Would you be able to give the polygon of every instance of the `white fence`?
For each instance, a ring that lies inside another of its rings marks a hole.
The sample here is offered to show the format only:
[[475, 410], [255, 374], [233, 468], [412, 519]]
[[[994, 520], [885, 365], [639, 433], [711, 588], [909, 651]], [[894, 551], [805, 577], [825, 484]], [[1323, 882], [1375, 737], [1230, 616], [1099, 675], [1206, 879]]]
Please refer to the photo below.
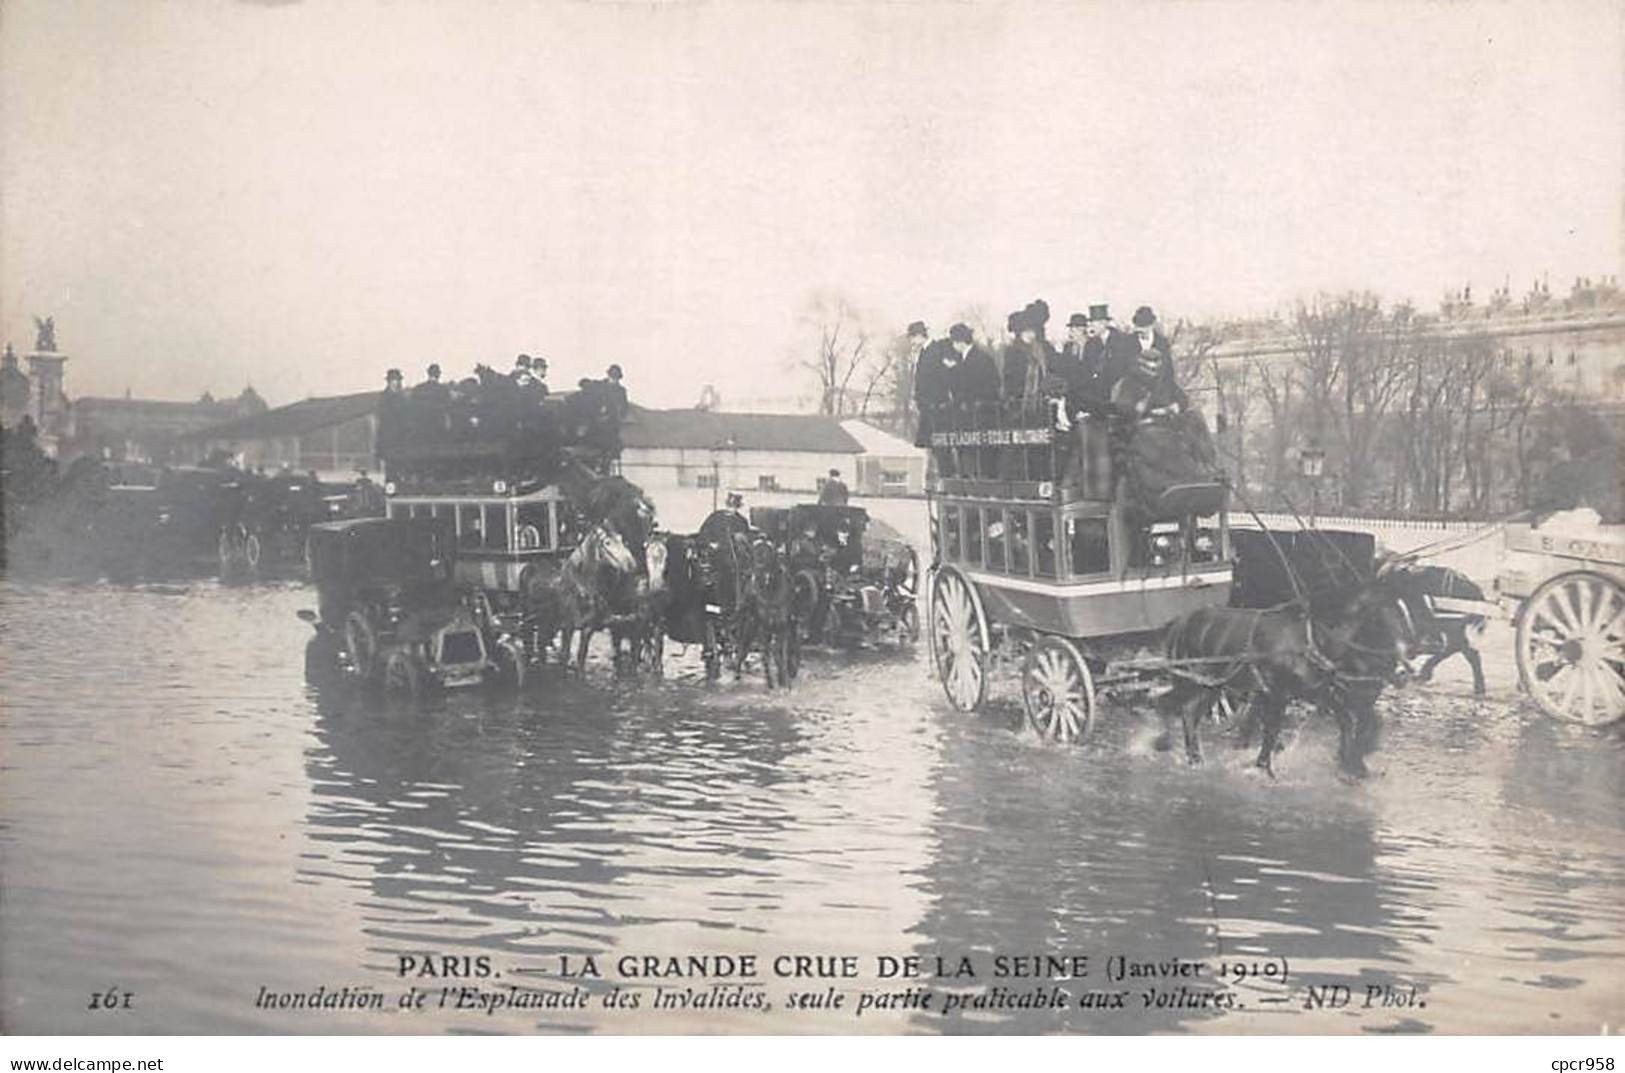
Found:
[[[1376, 518], [1318, 514], [1313, 519], [1314, 528], [1371, 533], [1382, 547], [1394, 553], [1409, 552], [1428, 545], [1464, 541], [1463, 545], [1438, 556], [1429, 556], [1427, 561], [1459, 570], [1486, 587], [1496, 576], [1503, 551], [1503, 541], [1496, 523], [1429, 520], [1402, 518]], [[1272, 530], [1290, 532], [1301, 528], [1298, 520], [1290, 515], [1261, 512], [1258, 517]], [[1234, 509], [1229, 520], [1234, 528], [1258, 528], [1253, 516], [1244, 510]]]

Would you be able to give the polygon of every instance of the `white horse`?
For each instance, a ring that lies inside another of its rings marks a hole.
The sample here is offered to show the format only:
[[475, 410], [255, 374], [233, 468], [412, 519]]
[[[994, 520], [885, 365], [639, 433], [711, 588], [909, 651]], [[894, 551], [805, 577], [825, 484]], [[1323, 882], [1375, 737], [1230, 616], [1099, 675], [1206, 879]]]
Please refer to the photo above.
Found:
[[601, 522], [587, 532], [555, 576], [547, 579], [537, 578], [525, 594], [530, 611], [541, 627], [540, 636], [547, 638], [558, 635], [561, 663], [569, 662], [572, 636], [580, 634], [574, 662], [578, 673], [583, 673], [592, 635], [606, 626], [610, 618], [610, 593], [639, 568], [636, 559], [619, 533]]

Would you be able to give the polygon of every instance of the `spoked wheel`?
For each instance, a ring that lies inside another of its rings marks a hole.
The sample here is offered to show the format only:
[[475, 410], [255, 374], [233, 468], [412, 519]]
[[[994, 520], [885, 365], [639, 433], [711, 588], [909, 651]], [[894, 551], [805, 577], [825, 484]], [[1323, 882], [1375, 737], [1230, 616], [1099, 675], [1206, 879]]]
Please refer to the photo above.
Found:
[[988, 654], [988, 629], [979, 599], [967, 581], [957, 571], [943, 570], [937, 573], [932, 583], [930, 643], [933, 663], [950, 702], [960, 711], [971, 712], [977, 710], [985, 700], [987, 688]]
[[243, 540], [243, 556], [248, 572], [253, 575], [258, 573], [262, 560], [263, 547], [260, 535], [254, 531], [248, 531]]
[[382, 682], [383, 690], [386, 696], [397, 700], [415, 701], [422, 695], [424, 678], [423, 671], [416, 658], [405, 648], [393, 648], [384, 660]]
[[1022, 676], [1023, 701], [1029, 726], [1044, 740], [1070, 744], [1087, 737], [1092, 724], [1095, 707], [1093, 677], [1087, 664], [1074, 645], [1064, 637], [1045, 636], [1032, 646], [1025, 659]]
[[378, 655], [375, 631], [365, 613], [359, 610], [352, 610], [346, 618], [344, 626], [345, 645], [351, 665], [356, 675], [363, 680], [370, 680], [378, 669]]
[[1516, 650], [1520, 680], [1548, 716], [1591, 726], [1602, 726], [1625, 718], [1625, 588], [1606, 576], [1588, 571], [1555, 576], [1539, 587], [1524, 606], [1517, 621]]

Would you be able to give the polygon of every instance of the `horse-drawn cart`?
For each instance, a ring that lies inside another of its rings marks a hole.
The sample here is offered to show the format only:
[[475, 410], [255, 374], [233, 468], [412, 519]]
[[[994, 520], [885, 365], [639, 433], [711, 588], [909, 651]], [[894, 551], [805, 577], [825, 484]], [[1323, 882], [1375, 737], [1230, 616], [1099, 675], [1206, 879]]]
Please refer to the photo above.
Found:
[[752, 524], [765, 533], [785, 555], [793, 575], [796, 619], [804, 641], [834, 645], [853, 642], [874, 643], [884, 639], [910, 645], [918, 639], [919, 625], [916, 596], [920, 576], [918, 554], [906, 537], [860, 507], [801, 503], [789, 508], [759, 508], [752, 511]]
[[1507, 525], [1504, 538], [1508, 565], [1496, 581], [1499, 594], [1519, 601], [1514, 617], [1515, 649], [1521, 685], [1548, 716], [1591, 726], [1602, 726], [1625, 718], [1625, 528], [1596, 526], [1592, 532], [1560, 531], [1549, 525], [1538, 528], [1527, 524]]

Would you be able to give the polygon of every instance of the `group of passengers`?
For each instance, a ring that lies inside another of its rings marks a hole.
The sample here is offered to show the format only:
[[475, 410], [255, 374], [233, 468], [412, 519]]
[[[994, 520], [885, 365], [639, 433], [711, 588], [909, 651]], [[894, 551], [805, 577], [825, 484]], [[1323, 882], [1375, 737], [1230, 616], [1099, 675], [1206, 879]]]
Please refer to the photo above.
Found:
[[946, 337], [931, 341], [925, 323], [916, 320], [907, 330], [915, 371], [915, 400], [920, 419], [918, 446], [929, 446], [930, 435], [955, 415], [1008, 418], [1011, 414], [1041, 412], [1063, 430], [1081, 415], [1143, 415], [1149, 412], [1177, 412], [1188, 404], [1175, 376], [1169, 345], [1150, 306], [1140, 306], [1132, 318], [1132, 332], [1117, 328], [1106, 304], [1091, 305], [1088, 314], [1073, 313], [1067, 323], [1067, 339], [1058, 351], [1047, 338], [1049, 307], [1041, 298], [1010, 314], [1006, 324], [1012, 337], [998, 359], [976, 343], [972, 330], [965, 323], [954, 324]]
[[610, 364], [603, 379], [581, 378], [576, 391], [553, 395], [547, 383], [548, 360], [520, 353], [507, 375], [483, 364], [476, 365], [473, 374], [455, 383], [444, 383], [439, 363], [429, 364], [422, 382], [407, 390], [400, 369], [388, 369], [380, 410], [379, 441], [383, 449], [415, 444], [521, 436], [549, 442], [582, 444], [606, 453], [619, 452], [619, 429], [630, 409], [621, 366]]

